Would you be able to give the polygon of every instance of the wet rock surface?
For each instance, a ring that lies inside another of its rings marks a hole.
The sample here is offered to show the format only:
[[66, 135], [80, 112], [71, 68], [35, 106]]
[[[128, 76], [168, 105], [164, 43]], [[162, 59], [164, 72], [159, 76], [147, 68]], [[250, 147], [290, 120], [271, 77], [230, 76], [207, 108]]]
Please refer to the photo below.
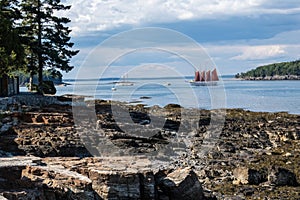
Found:
[[[63, 102], [53, 97], [22, 97], [1, 100], [0, 131], [0, 198], [15, 199], [155, 199], [300, 199], [299, 179], [300, 175], [300, 116], [283, 113], [252, 112], [239, 109], [227, 109], [225, 118], [218, 119], [215, 111], [184, 109], [177, 105], [169, 105], [164, 108], [154, 106], [149, 108], [142, 105], [131, 106], [118, 102], [102, 101], [79, 103], [73, 102], [77, 108], [81, 107], [90, 112], [81, 113], [83, 121], [77, 122], [74, 118], [74, 110], [68, 101], [73, 97], [59, 97]], [[221, 122], [221, 130], [217, 124], [213, 124], [214, 120]]]

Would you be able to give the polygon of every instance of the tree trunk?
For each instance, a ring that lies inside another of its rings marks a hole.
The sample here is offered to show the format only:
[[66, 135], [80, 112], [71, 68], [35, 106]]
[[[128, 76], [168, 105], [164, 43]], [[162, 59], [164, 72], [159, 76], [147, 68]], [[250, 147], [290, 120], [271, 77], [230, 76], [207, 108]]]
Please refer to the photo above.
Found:
[[42, 51], [42, 33], [41, 16], [41, 4], [40, 0], [38, 0], [38, 16], [37, 14], [38, 22], [38, 79], [39, 85], [41, 85], [43, 81], [43, 68]]
[[28, 90], [31, 91], [33, 91], [33, 78], [34, 74], [32, 70], [30, 73], [29, 82]]

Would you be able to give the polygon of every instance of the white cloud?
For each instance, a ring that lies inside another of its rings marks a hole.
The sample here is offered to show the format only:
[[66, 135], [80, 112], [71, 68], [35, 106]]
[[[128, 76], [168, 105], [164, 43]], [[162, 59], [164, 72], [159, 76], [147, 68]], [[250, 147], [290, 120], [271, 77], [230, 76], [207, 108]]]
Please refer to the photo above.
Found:
[[252, 46], [244, 47], [243, 50], [242, 54], [239, 55], [232, 58], [230, 59], [237, 60], [261, 60], [268, 59], [281, 56], [285, 54], [284, 47], [279, 45], [264, 45], [262, 46]]
[[299, 13], [300, 9], [300, 5], [295, 2], [287, 3], [278, 3], [283, 7], [272, 6], [273, 1], [269, 0], [155, 0], [149, 1], [139, 0], [135, 1], [125, 0], [122, 1], [118, 0], [100, 0], [67, 0], [66, 4], [72, 5], [71, 10], [66, 14], [72, 19], [72, 24], [73, 34], [81, 35], [89, 32], [110, 30], [123, 25], [134, 25], [132, 26], [156, 23], [165, 23], [183, 20], [200, 19], [223, 18], [227, 16], [256, 16], [262, 14], [271, 14], [269, 13], [286, 14]]
[[[300, 55], [299, 51], [300, 47], [299, 34], [300, 36], [300, 30], [280, 33], [269, 39], [262, 39], [226, 41], [203, 44], [204, 50], [199, 52], [199, 47], [191, 45], [192, 46], [177, 46], [176, 44], [172, 46], [165, 46], [169, 44], [162, 44], [161, 49], [165, 49], [171, 52], [177, 52], [178, 54], [170, 54], [169, 57], [162, 53], [166, 59], [162, 60], [157, 60], [158, 56], [153, 56], [153, 62], [159, 62], [165, 65], [172, 66], [178, 69], [188, 69], [187, 64], [177, 57], [183, 53], [189, 55], [181, 59], [193, 60], [195, 64], [197, 63], [202, 67], [210, 67], [215, 65], [211, 62], [214, 62], [222, 74], [234, 74], [238, 72], [245, 71], [263, 64], [267, 64], [276, 62], [289, 61], [299, 59]], [[81, 75], [85, 78], [94, 78], [98, 76], [99, 70], [103, 64], [112, 61], [118, 57], [112, 57], [113, 54], [121, 55], [125, 52], [131, 52], [132, 49], [128, 48], [120, 48], [106, 45], [100, 49], [93, 49], [94, 52], [84, 65], [83, 62], [92, 49], [88, 47], [81, 49], [80, 55], [75, 57], [75, 64], [76, 68], [66, 75], [67, 78], [76, 77], [80, 65], [81, 67]], [[129, 60], [136, 60], [138, 65], [148, 65], [144, 59], [137, 59], [130, 57]], [[212, 60], [205, 61], [205, 58], [210, 58], [205, 54], [208, 53]], [[190, 71], [186, 71], [186, 74], [192, 74], [192, 68]], [[143, 51], [147, 55], [152, 51]], [[144, 58], [142, 53], [140, 57]], [[170, 62], [170, 59], [176, 62]], [[132, 52], [136, 55], [137, 52]], [[132, 40], [131, 43], [135, 43]], [[128, 69], [125, 66], [124, 69]], [[177, 62], [179, 60], [182, 62]]]
[[300, 58], [299, 47], [300, 49], [300, 42], [299, 40], [300, 30], [293, 31], [288, 31], [280, 33], [271, 38], [263, 39], [241, 40], [227, 41], [223, 41], [216, 43], [210, 43], [204, 44], [205, 49], [207, 49], [208, 53], [212, 56], [215, 61], [217, 59], [222, 60], [241, 61], [252, 61], [265, 60], [264, 62], [270, 59], [270, 63], [275, 59], [279, 61], [282, 60], [294, 60]]
[[300, 55], [299, 51], [300, 47], [299, 34], [300, 36], [300, 30], [296, 30], [294, 31], [289, 31], [280, 33], [271, 38], [265, 39], [242, 40], [228, 41], [224, 41], [204, 44], [204, 47], [212, 58], [218, 68], [222, 74], [235, 74], [239, 72], [244, 72], [259, 66], [267, 64], [286, 61], [290, 61], [300, 59]]

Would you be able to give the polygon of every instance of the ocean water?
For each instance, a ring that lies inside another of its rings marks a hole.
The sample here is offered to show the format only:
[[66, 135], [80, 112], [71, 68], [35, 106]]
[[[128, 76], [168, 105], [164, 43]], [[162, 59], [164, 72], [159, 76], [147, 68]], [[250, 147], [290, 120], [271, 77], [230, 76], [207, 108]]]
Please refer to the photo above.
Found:
[[[253, 111], [259, 111], [278, 112], [283, 111], [295, 114], [300, 114], [300, 81], [243, 81], [234, 79], [232, 76], [224, 76], [217, 86], [191, 86], [187, 81], [193, 77], [173, 78], [133, 79], [127, 79], [135, 84], [132, 86], [117, 86], [112, 83], [117, 79], [91, 80], [64, 80], [72, 85], [57, 87], [57, 95], [70, 94], [87, 95], [91, 99], [110, 99], [120, 101], [124, 101], [133, 104], [141, 103], [150, 106], [155, 105], [164, 106], [170, 103], [176, 103], [185, 107], [209, 109], [218, 108], [241, 108]], [[111, 90], [114, 86], [115, 90]]]

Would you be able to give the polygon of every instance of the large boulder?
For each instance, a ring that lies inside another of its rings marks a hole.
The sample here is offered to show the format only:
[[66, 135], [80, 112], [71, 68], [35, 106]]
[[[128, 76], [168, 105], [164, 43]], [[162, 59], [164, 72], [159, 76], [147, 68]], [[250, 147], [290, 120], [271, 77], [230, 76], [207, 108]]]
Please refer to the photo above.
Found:
[[39, 85], [38, 90], [38, 92], [42, 94], [50, 94], [54, 95], [56, 93], [56, 89], [54, 85], [53, 81], [44, 81]]
[[184, 168], [186, 169], [178, 169], [169, 174], [165, 177], [160, 180], [159, 186], [164, 193], [168, 195], [169, 199], [176, 200], [201, 200], [206, 199], [203, 192], [203, 189], [195, 172], [188, 168]]
[[235, 179], [233, 182], [233, 184], [237, 185], [241, 184], [246, 185], [244, 184], [257, 185], [263, 182], [267, 181], [267, 173], [266, 169], [257, 170], [248, 168], [249, 167], [239, 167], [233, 170], [233, 174]]
[[273, 166], [269, 171], [268, 180], [269, 181], [271, 185], [280, 186], [297, 186], [299, 185], [297, 181], [296, 175], [292, 172], [286, 169], [281, 167], [277, 167]]

